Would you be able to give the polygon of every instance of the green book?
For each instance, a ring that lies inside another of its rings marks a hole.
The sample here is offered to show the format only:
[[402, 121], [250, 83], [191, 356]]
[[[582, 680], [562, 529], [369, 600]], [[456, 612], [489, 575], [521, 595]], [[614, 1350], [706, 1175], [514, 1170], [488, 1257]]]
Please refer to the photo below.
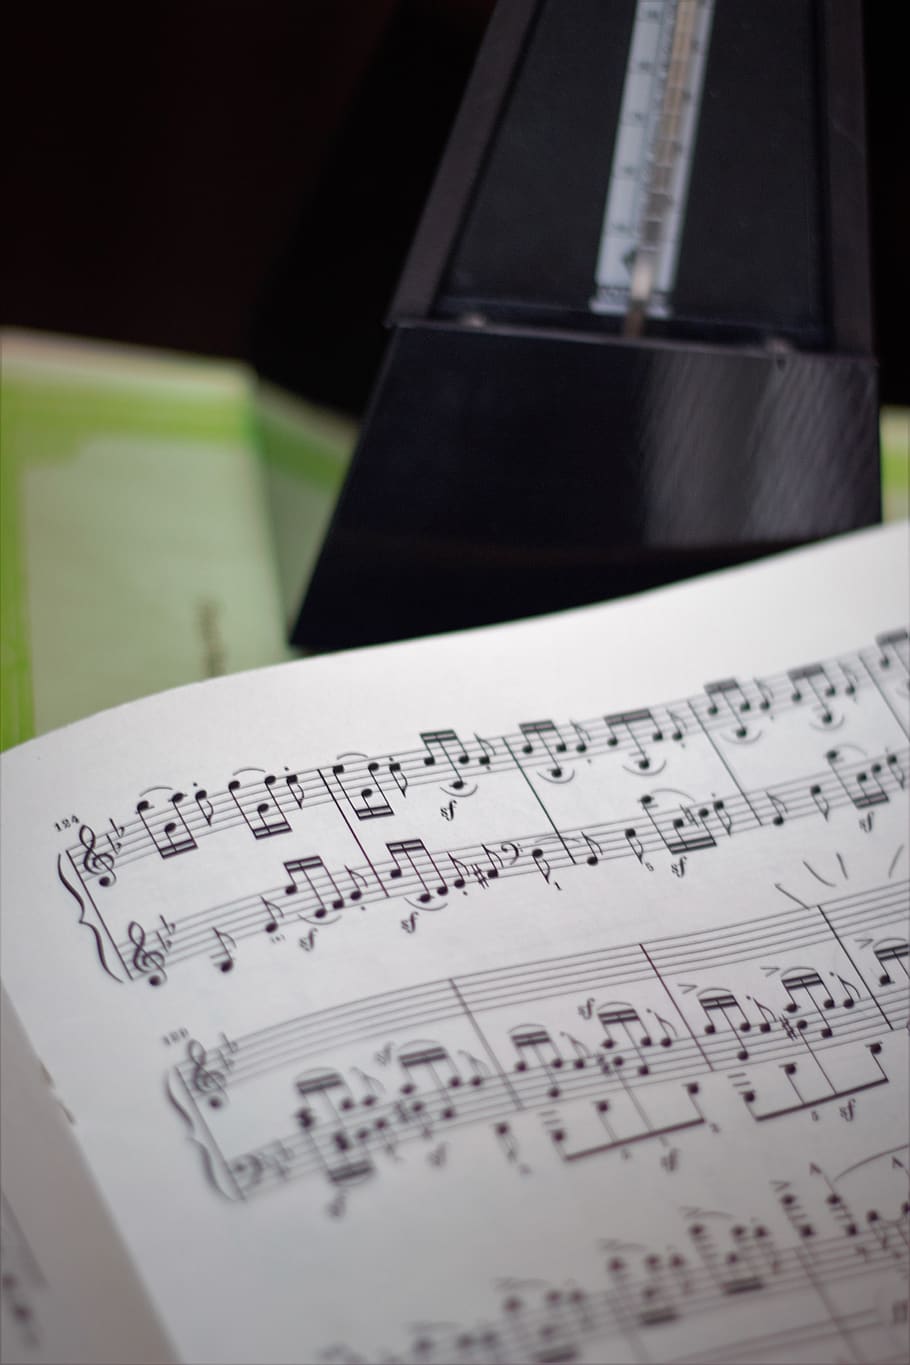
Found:
[[172, 686], [286, 660], [293, 653], [286, 644], [288, 624], [298, 606], [341, 484], [356, 434], [353, 424], [270, 389], [240, 364], [9, 331], [2, 336], [0, 492], [2, 496], [2, 653], [0, 657], [0, 718], [4, 748], [89, 714]]

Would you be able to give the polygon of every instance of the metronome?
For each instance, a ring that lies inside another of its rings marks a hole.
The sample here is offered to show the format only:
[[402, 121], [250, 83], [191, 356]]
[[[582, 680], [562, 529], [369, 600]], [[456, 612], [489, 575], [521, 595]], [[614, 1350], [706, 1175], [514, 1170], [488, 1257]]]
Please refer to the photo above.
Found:
[[391, 307], [391, 337], [349, 474], [295, 630], [295, 641], [313, 648], [337, 648], [481, 624], [602, 600], [871, 523], [880, 515], [876, 367], [871, 353], [860, 0], [499, 0]]

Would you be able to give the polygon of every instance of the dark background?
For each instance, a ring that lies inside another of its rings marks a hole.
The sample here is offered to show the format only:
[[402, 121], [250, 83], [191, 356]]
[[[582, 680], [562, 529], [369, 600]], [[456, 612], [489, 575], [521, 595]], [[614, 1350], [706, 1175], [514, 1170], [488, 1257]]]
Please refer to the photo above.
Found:
[[[385, 346], [382, 322], [489, 14], [493, 0], [166, 0], [144, 7], [87, 2], [7, 6], [3, 27], [3, 323], [250, 360], [269, 377], [316, 399], [360, 413]], [[909, 230], [905, 53], [887, 0], [864, 0], [874, 320], [883, 402], [910, 403], [907, 234]]]

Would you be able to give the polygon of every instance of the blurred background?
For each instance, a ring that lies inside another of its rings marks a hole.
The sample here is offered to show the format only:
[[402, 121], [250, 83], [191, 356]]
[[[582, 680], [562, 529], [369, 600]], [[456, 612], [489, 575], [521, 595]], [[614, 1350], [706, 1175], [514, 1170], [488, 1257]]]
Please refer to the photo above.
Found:
[[[10, 5], [4, 23], [3, 323], [247, 360], [268, 378], [320, 403], [361, 414], [383, 352], [383, 319], [493, 4], [490, 0], [198, 0], [135, 8], [89, 0], [81, 5]], [[864, 0], [874, 320], [883, 404], [910, 402], [907, 135], [905, 49], [895, 34], [894, 8], [882, 0]]]

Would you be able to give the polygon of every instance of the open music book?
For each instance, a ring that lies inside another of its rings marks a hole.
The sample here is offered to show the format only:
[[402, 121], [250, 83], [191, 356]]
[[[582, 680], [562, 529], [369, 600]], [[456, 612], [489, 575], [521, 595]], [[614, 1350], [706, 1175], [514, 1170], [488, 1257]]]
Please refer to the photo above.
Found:
[[12, 1361], [374, 1362], [595, 1361], [903, 1361], [907, 1346], [908, 578], [906, 526], [868, 532], [623, 602], [517, 624], [295, 663], [187, 687], [107, 712], [14, 749], [2, 757], [3, 1203], [3, 1358]]

